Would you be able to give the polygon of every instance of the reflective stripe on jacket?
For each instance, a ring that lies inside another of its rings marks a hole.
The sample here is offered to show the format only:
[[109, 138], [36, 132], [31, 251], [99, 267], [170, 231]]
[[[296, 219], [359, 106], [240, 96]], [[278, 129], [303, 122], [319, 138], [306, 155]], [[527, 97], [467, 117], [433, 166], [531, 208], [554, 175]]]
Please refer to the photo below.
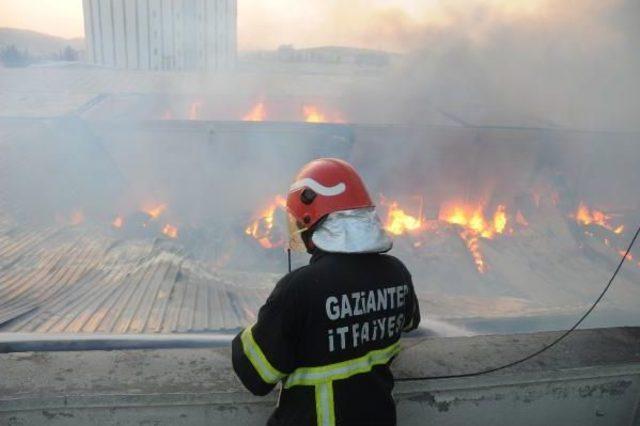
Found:
[[399, 340], [401, 332], [416, 328], [420, 320], [419, 310], [410, 275], [402, 263], [392, 256], [377, 254], [340, 254], [318, 253], [313, 256], [310, 264], [287, 275], [279, 282], [265, 304], [260, 310], [255, 324], [243, 330], [233, 341], [233, 367], [244, 385], [254, 394], [265, 395], [278, 383], [282, 381], [282, 390], [278, 406], [268, 422], [273, 425], [308, 425], [395, 424], [395, 408], [391, 394], [394, 382], [388, 365], [400, 351]]

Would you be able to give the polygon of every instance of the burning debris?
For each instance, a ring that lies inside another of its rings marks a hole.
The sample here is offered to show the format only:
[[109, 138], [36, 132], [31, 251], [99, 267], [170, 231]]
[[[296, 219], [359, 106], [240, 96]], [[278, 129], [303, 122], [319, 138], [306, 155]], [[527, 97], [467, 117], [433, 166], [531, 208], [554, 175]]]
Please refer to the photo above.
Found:
[[201, 117], [201, 111], [203, 106], [203, 102], [201, 101], [195, 101], [193, 102], [192, 102], [189, 108], [188, 119], [191, 120], [199, 120]]
[[242, 117], [242, 121], [248, 121], [261, 122], [266, 120], [268, 116], [267, 115], [266, 107], [264, 102], [260, 101], [252, 107], [250, 111]]
[[162, 229], [162, 233], [170, 238], [178, 238], [178, 228], [170, 224], [166, 224]]
[[[485, 205], [471, 205], [459, 202], [449, 202], [443, 203], [436, 218], [428, 221], [423, 214], [424, 205], [422, 197], [416, 197], [419, 201], [419, 206], [417, 214], [413, 215], [400, 208], [397, 201], [388, 202], [385, 197], [381, 197], [381, 206], [386, 209], [385, 228], [389, 233], [397, 237], [409, 235], [416, 240], [412, 245], [416, 248], [422, 247], [428, 240], [430, 233], [438, 232], [444, 229], [455, 229], [457, 235], [461, 238], [469, 252], [479, 273], [484, 273], [488, 270], [480, 246], [480, 239], [492, 239], [505, 233], [512, 234], [514, 230], [514, 226], [507, 227], [509, 219], [506, 206], [501, 204], [496, 207], [494, 213], [489, 218], [485, 214]], [[515, 227], [522, 227], [527, 226], [527, 222], [522, 213], [518, 210], [515, 215]]]
[[75, 226], [82, 225], [85, 221], [85, 212], [81, 209], [77, 209], [70, 212], [62, 213], [57, 213], [53, 216], [55, 216], [55, 222], [60, 225]]
[[304, 121], [308, 123], [345, 123], [344, 119], [340, 115], [335, 113], [330, 116], [326, 113], [320, 110], [320, 108], [314, 105], [309, 104], [305, 104], [302, 108], [302, 112], [304, 117]]
[[591, 209], [583, 202], [581, 202], [578, 207], [574, 215], [571, 216], [576, 220], [576, 222], [582, 225], [596, 225], [611, 231], [616, 234], [621, 234], [624, 230], [624, 225], [620, 225], [616, 227], [611, 224], [612, 215], [608, 214], [596, 209]]
[[323, 123], [343, 124], [347, 123], [343, 113], [337, 106], [331, 106], [324, 102], [318, 103], [301, 100], [272, 100], [262, 97], [249, 105], [228, 105], [225, 111], [217, 111], [221, 108], [214, 101], [196, 100], [191, 100], [159, 109], [159, 117], [147, 117], [151, 119], [159, 118], [164, 121], [177, 120], [200, 121], [198, 120], [213, 121], [221, 120], [223, 116], [226, 121], [263, 122], [269, 121], [273, 122], [310, 123], [316, 124]]
[[167, 210], [167, 205], [165, 204], [156, 204], [158, 205], [147, 206], [142, 208], [141, 211], [142, 211], [148, 214], [151, 218], [156, 219], [165, 212], [166, 208]]
[[[479, 273], [484, 274], [488, 268], [481, 249], [481, 239], [490, 240], [503, 235], [511, 235], [518, 229], [529, 226], [522, 212], [518, 210], [512, 215], [508, 215], [506, 205], [498, 204], [491, 216], [485, 216], [483, 205], [471, 205], [455, 202], [444, 203], [437, 217], [430, 220], [424, 217], [423, 197], [414, 197], [419, 205], [415, 214], [401, 207], [398, 201], [391, 201], [382, 195], [380, 199], [381, 214], [384, 214], [383, 224], [386, 231], [397, 238], [407, 237], [413, 239], [413, 247], [417, 249], [428, 244], [430, 234], [446, 231], [457, 236], [463, 241]], [[286, 240], [283, 229], [277, 229], [274, 218], [278, 210], [285, 211], [285, 198], [277, 194], [268, 205], [257, 212], [251, 222], [245, 229], [245, 234], [251, 236], [265, 249], [282, 247]]]
[[[286, 99], [280, 104], [272, 99], [243, 100], [229, 108], [228, 115], [206, 125], [188, 122], [188, 117], [204, 121], [217, 112], [212, 101], [181, 96], [178, 102], [148, 105], [144, 121], [117, 122], [117, 116], [86, 119], [89, 130], [97, 135], [89, 144], [65, 145], [65, 134], [56, 139], [56, 150], [63, 153], [54, 168], [46, 162], [57, 158], [50, 142], [35, 151], [50, 149], [34, 170], [80, 170], [76, 174], [50, 182], [48, 203], [39, 203], [23, 194], [38, 194], [39, 186], [0, 185], [0, 206], [14, 215], [35, 219], [19, 224], [27, 232], [35, 226], [54, 226], [60, 237], [82, 235], [90, 246], [92, 235], [109, 238], [109, 246], [128, 248], [141, 246], [166, 249], [195, 262], [206, 272], [247, 271], [258, 274], [285, 272], [288, 261], [281, 251], [287, 240], [283, 197], [260, 198], [284, 188], [297, 166], [312, 157], [331, 156], [349, 159], [367, 171], [373, 189], [388, 196], [378, 199], [378, 213], [386, 229], [395, 238], [394, 253], [406, 262], [425, 298], [440, 301], [450, 296], [449, 307], [464, 304], [464, 316], [473, 311], [484, 315], [490, 300], [517, 300], [516, 305], [508, 303], [510, 315], [544, 308], [546, 302], [565, 312], [581, 307], [575, 295], [590, 295], [590, 276], [599, 281], [621, 255], [636, 213], [635, 200], [622, 204], [616, 193], [608, 200], [590, 193], [573, 174], [577, 167], [564, 167], [565, 179], [550, 167], [563, 169], [562, 158], [549, 166], [546, 152], [525, 131], [521, 147], [511, 142], [514, 130], [496, 142], [502, 131], [478, 135], [468, 129], [407, 129], [396, 126], [350, 125], [311, 125], [303, 122], [341, 121], [345, 116], [331, 102], [320, 99]], [[25, 164], [21, 156], [28, 146], [18, 140], [1, 160], [12, 182], [22, 183], [30, 176], [10, 164]], [[87, 182], [87, 164], [101, 160], [100, 178], [75, 191], [65, 191], [68, 182]], [[385, 155], [412, 156], [416, 159], [393, 158], [391, 170], [381, 167], [371, 155], [382, 147]], [[70, 164], [71, 153], [86, 145], [93, 149]], [[420, 155], [415, 145], [427, 138], [433, 146]], [[639, 268], [625, 268], [627, 282], [638, 278]], [[138, 284], [144, 287], [153, 276], [141, 271]], [[396, 164], [415, 160], [415, 168], [404, 170]], [[523, 150], [517, 161], [497, 161]], [[303, 254], [293, 258], [294, 267], [306, 262]], [[432, 306], [431, 310], [447, 318], [451, 313]], [[595, 199], [581, 202], [575, 194], [587, 194]], [[133, 97], [137, 105], [145, 105], [147, 98]], [[153, 122], [164, 114], [173, 122]], [[638, 251], [628, 257], [638, 264]], [[0, 229], [0, 239], [12, 238]], [[259, 125], [240, 121], [268, 121]], [[50, 132], [43, 126], [42, 141]], [[185, 136], [177, 145], [176, 134]], [[61, 221], [51, 221], [59, 212]], [[91, 114], [101, 113], [96, 105]]]
[[177, 239], [179, 235], [178, 228], [176, 225], [166, 222], [164, 217], [168, 207], [167, 203], [145, 204], [141, 209], [130, 214], [128, 216], [118, 215], [112, 220], [111, 225], [113, 229], [120, 232], [124, 235], [131, 237], [148, 237], [162, 234], [167, 237], [173, 239]]
[[484, 212], [485, 208], [482, 204], [476, 205], [466, 205], [462, 203], [453, 202], [451, 203], [445, 203], [439, 216], [439, 220], [446, 222], [453, 225], [457, 225], [482, 238], [491, 239], [500, 234], [504, 234], [507, 223], [506, 207], [502, 205], [497, 206], [493, 215], [489, 218], [486, 217]]
[[[389, 199], [381, 194], [379, 205], [384, 227], [386, 231], [397, 239], [408, 239], [412, 241], [411, 246], [416, 250], [424, 250], [436, 234], [459, 238], [463, 243], [478, 273], [485, 274], [490, 268], [483, 252], [483, 241], [511, 237], [530, 226], [529, 222], [522, 211], [517, 208], [508, 208], [506, 204], [498, 204], [493, 208], [489, 208], [486, 203], [468, 203], [457, 201], [446, 201], [437, 207], [437, 214], [431, 219], [424, 216], [425, 204], [422, 196], [409, 197], [416, 201], [417, 206], [411, 209], [401, 206], [399, 201]], [[268, 204], [257, 212], [251, 222], [245, 229], [245, 233], [257, 241], [263, 249], [282, 248], [286, 240], [285, 229], [277, 226], [276, 213], [285, 210], [285, 198], [277, 194]], [[603, 238], [606, 245], [624, 254], [619, 247], [612, 247], [613, 236], [623, 236], [624, 225], [612, 226], [611, 221], [613, 216], [598, 210], [589, 208], [581, 202], [576, 213], [567, 215], [578, 224], [585, 227], [585, 235], [593, 238], [594, 234], [589, 229], [595, 226], [613, 234], [612, 238]], [[541, 196], [537, 193], [532, 193], [530, 197], [536, 209], [541, 207]], [[555, 207], [558, 203], [558, 196], [556, 192], [548, 197]], [[634, 260], [630, 254], [629, 260]]]
[[84, 212], [81, 210], [77, 210], [72, 213], [70, 219], [70, 224], [73, 225], [78, 225], [82, 224], [85, 220]]
[[112, 226], [115, 228], [122, 228], [124, 221], [124, 220], [121, 216], [117, 216], [112, 222]]
[[[602, 242], [607, 248], [612, 250], [620, 256], [625, 256], [626, 250], [622, 247], [626, 241], [624, 234], [625, 228], [624, 224], [615, 224], [612, 222], [615, 216], [614, 214], [607, 213], [603, 210], [591, 208], [584, 202], [580, 202], [575, 212], [567, 216], [571, 219], [582, 229], [585, 236], [590, 239]], [[630, 253], [625, 257], [628, 262], [635, 262], [634, 255]], [[640, 260], [636, 265], [640, 268]]]
[[286, 241], [286, 237], [282, 229], [278, 230], [275, 224], [275, 217], [278, 210], [284, 211], [286, 207], [286, 200], [283, 196], [277, 195], [271, 200], [267, 206], [262, 209], [254, 216], [254, 220], [245, 228], [245, 234], [255, 239], [263, 248], [268, 249], [282, 247]]
[[419, 210], [417, 215], [412, 215], [407, 213], [399, 207], [398, 202], [394, 201], [386, 205], [386, 201], [383, 196], [382, 198], [381, 204], [387, 206], [387, 216], [384, 225], [385, 229], [391, 234], [397, 236], [409, 233], [417, 233], [425, 229], [425, 220], [422, 213], [422, 198], [420, 198], [421, 202]]

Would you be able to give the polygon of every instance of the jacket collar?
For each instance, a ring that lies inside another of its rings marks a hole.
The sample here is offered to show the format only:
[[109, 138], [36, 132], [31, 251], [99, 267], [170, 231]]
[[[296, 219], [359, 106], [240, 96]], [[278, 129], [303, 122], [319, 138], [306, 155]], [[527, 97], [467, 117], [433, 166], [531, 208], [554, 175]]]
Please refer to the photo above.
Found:
[[330, 253], [328, 253], [318, 248], [315, 248], [312, 253], [309, 263], [310, 264], [316, 263], [317, 261], [323, 257], [324, 257]]

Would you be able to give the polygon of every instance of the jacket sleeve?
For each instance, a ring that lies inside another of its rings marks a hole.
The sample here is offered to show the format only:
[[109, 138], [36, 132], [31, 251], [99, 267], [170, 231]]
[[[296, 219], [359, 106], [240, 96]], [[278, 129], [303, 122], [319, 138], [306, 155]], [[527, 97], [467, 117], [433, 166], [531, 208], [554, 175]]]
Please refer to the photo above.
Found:
[[408, 332], [414, 330], [418, 327], [421, 320], [420, 309], [417, 297], [414, 290], [412, 283], [410, 286], [411, 290], [411, 296], [410, 303], [407, 304], [407, 320], [406, 320], [403, 328], [403, 332]]
[[407, 280], [410, 291], [410, 295], [408, 295], [407, 303], [405, 311], [405, 319], [402, 331], [407, 332], [417, 329], [420, 323], [421, 319], [419, 303], [415, 291], [413, 284], [411, 275], [407, 268], [400, 262], [406, 281]]
[[293, 371], [296, 367], [295, 352], [302, 328], [302, 322], [299, 316], [300, 309], [296, 295], [297, 291], [293, 277], [294, 271], [280, 280], [264, 305], [260, 308], [256, 323], [240, 332], [234, 339], [232, 343], [232, 361], [234, 370], [245, 387], [255, 395], [267, 395], [275, 385]]

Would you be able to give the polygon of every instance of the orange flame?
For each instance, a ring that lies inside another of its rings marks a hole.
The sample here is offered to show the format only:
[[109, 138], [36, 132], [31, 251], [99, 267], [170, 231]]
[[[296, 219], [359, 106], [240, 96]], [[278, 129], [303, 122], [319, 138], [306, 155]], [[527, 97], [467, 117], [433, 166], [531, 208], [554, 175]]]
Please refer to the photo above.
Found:
[[633, 260], [633, 258], [631, 254], [628, 254], [628, 256], [624, 250], [618, 250], [618, 254], [622, 257], [626, 257], [627, 260]]
[[471, 255], [477, 270], [479, 273], [484, 274], [487, 269], [484, 259], [484, 257], [480, 249], [479, 243], [479, 239], [478, 234], [468, 229], [460, 232], [460, 236], [464, 242]]
[[284, 244], [284, 240], [283, 238], [273, 241], [274, 216], [277, 209], [284, 209], [286, 205], [286, 199], [278, 194], [270, 203], [255, 216], [255, 220], [245, 228], [245, 233], [258, 241], [258, 242], [263, 248], [270, 249]]
[[165, 204], [157, 204], [159, 205], [147, 206], [143, 207], [142, 210], [143, 211], [149, 215], [154, 219], [156, 219], [161, 215], [163, 214], [167, 207], [167, 205]]
[[70, 224], [75, 226], [80, 224], [84, 222], [85, 219], [84, 214], [82, 210], [77, 210], [79, 211], [74, 211], [71, 215], [70, 220]]
[[615, 227], [610, 223], [611, 216], [597, 209], [591, 209], [584, 203], [581, 201], [575, 213], [572, 217], [581, 225], [597, 225], [613, 232], [616, 234], [621, 234], [624, 230], [624, 226], [622, 225]]
[[384, 225], [385, 230], [394, 235], [401, 235], [407, 233], [418, 232], [424, 229], [424, 221], [421, 212], [416, 216], [408, 215], [403, 209], [399, 208], [399, 204], [395, 201], [388, 205], [387, 216]]
[[[618, 250], [618, 254], [622, 257], [624, 257], [626, 261], [633, 262], [635, 262], [635, 257], [630, 253], [628, 254], [627, 255], [625, 250]], [[640, 267], [640, 261], [638, 261], [636, 265], [636, 266]]]
[[188, 118], [190, 120], [197, 120], [200, 118], [200, 114], [202, 106], [203, 106], [203, 102], [199, 101], [196, 101], [190, 104]]
[[[502, 204], [497, 206], [493, 215], [487, 218], [484, 213], [485, 209], [483, 204], [471, 205], [458, 202], [450, 202], [443, 204], [437, 221], [427, 221], [423, 216], [422, 212], [423, 208], [421, 199], [418, 215], [409, 215], [405, 209], [400, 208], [397, 201], [387, 202], [383, 196], [380, 204], [387, 207], [386, 217], [384, 223], [385, 231], [397, 236], [407, 234], [418, 234], [428, 231], [435, 231], [439, 224], [445, 223], [459, 227], [458, 234], [469, 251], [479, 273], [485, 273], [488, 269], [482, 253], [480, 243], [480, 238], [489, 239], [507, 232], [511, 233], [513, 230], [508, 227], [509, 221], [506, 205]], [[515, 220], [523, 227], [529, 225], [520, 211]], [[422, 245], [422, 241], [412, 243], [416, 248]]]
[[455, 203], [449, 203], [442, 208], [439, 215], [439, 220], [452, 224], [460, 226], [471, 231], [481, 237], [491, 239], [497, 234], [501, 234], [505, 231], [507, 224], [506, 206], [499, 204], [491, 220], [489, 220], [485, 217], [482, 205], [473, 206]]
[[327, 119], [325, 115], [318, 110], [318, 108], [312, 105], [303, 105], [303, 113], [305, 122], [312, 123], [326, 123]]
[[343, 123], [345, 122], [339, 115], [335, 114], [330, 118], [326, 113], [321, 111], [316, 105], [307, 104], [302, 106], [302, 111], [305, 122], [310, 123]]
[[170, 224], [166, 224], [162, 229], [162, 233], [167, 236], [174, 239], [178, 237], [178, 228]]
[[504, 205], [499, 205], [497, 208], [493, 218], [493, 226], [495, 230], [498, 234], [502, 234], [504, 231], [507, 223], [506, 208]]
[[242, 117], [242, 121], [252, 121], [259, 122], [267, 120], [267, 112], [265, 104], [261, 101], [254, 105], [249, 112]]
[[122, 227], [124, 223], [124, 219], [120, 216], [118, 216], [113, 220], [112, 225], [112, 226], [116, 228], [120, 228]]
[[484, 209], [482, 205], [472, 206], [456, 203], [446, 205], [442, 208], [439, 216], [439, 220], [464, 228], [459, 234], [464, 242], [472, 257], [475, 265], [478, 272], [482, 274], [487, 271], [487, 266], [482, 253], [480, 245], [480, 238], [493, 239], [496, 234], [503, 234], [506, 229], [508, 221], [505, 205], [498, 205], [491, 219], [487, 219], [484, 214]]

